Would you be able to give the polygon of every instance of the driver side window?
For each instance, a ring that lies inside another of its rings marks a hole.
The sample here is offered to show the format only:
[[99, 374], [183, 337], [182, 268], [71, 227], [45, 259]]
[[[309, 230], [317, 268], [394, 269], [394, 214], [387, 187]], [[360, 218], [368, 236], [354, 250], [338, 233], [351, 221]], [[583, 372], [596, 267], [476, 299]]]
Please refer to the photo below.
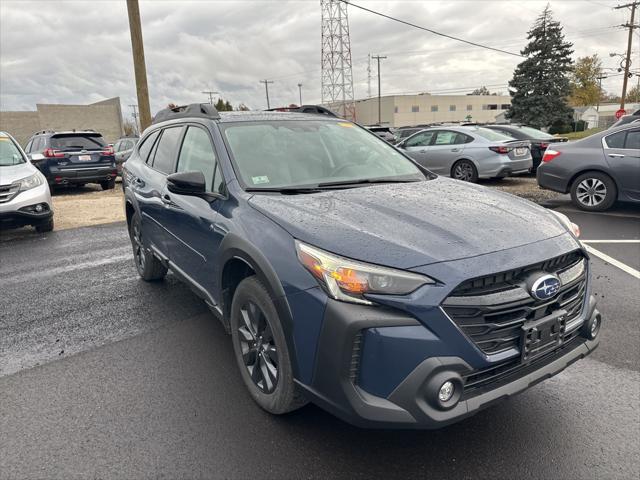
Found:
[[[189, 126], [184, 138], [178, 159], [177, 172], [196, 171], [201, 171], [204, 175], [206, 182], [206, 188], [208, 192], [215, 191], [219, 189], [213, 188], [214, 183], [214, 179], [217, 163], [215, 153], [208, 134], [206, 131], [199, 127]], [[215, 185], [219, 185], [221, 181], [217, 180]], [[217, 177], [220, 178], [219, 172]]]
[[428, 132], [422, 132], [415, 135], [409, 139], [406, 143], [406, 147], [424, 147], [429, 145], [434, 134], [435, 133], [430, 131]]

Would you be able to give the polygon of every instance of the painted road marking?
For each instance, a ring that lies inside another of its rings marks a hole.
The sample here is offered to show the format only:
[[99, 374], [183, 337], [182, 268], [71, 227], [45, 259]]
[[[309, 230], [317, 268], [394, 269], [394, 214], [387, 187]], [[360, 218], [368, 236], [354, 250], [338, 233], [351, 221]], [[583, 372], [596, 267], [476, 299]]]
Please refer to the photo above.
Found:
[[638, 279], [640, 279], [640, 271], [637, 270], [621, 262], [598, 250], [594, 248], [589, 245], [585, 245], [586, 250], [590, 253], [598, 257], [608, 263], [612, 265], [617, 267], [625, 272]]
[[596, 215], [617, 217], [624, 218], [631, 218], [636, 219], [640, 218], [639, 215], [621, 213], [611, 212], [589, 212], [581, 210], [563, 207], [564, 206], [558, 206], [556, 207], [550, 207], [548, 208], [555, 208], [563, 212], [567, 212], [580, 214], [585, 215]]
[[629, 240], [580, 240], [584, 243], [591, 244], [603, 244], [607, 243], [616, 244], [640, 244], [640, 239], [636, 240], [631, 239]]

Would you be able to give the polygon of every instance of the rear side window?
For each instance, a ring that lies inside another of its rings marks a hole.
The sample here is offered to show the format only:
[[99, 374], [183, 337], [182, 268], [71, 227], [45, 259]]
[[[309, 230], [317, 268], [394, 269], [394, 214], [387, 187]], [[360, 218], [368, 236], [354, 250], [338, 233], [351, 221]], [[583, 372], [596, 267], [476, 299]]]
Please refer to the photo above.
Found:
[[90, 135], [84, 134], [59, 134], [51, 137], [50, 142], [51, 148], [60, 150], [83, 149], [87, 150], [94, 149], [100, 149], [104, 147], [106, 143], [101, 135], [97, 134]]
[[204, 175], [206, 182], [207, 191], [212, 191], [212, 187], [216, 165], [216, 160], [215, 153], [208, 134], [202, 128], [194, 127], [189, 127], [185, 135], [182, 145], [178, 161], [177, 172], [197, 171], [201, 171]]
[[626, 138], [625, 149], [633, 149], [640, 150], [640, 129], [636, 130], [632, 130], [628, 131]]
[[158, 142], [153, 161], [153, 168], [158, 171], [167, 174], [173, 173], [174, 169], [178, 146], [178, 142], [182, 132], [182, 127], [165, 128]]
[[156, 140], [159, 135], [160, 131], [152, 132], [143, 142], [139, 147], [138, 151], [140, 158], [143, 162], [147, 162], [148, 157], [151, 150]]
[[452, 145], [465, 143], [465, 135], [457, 132], [451, 131], [439, 131], [436, 138], [435, 145]]
[[606, 143], [609, 148], [624, 148], [624, 145], [626, 132], [622, 131], [608, 136], [604, 139]]

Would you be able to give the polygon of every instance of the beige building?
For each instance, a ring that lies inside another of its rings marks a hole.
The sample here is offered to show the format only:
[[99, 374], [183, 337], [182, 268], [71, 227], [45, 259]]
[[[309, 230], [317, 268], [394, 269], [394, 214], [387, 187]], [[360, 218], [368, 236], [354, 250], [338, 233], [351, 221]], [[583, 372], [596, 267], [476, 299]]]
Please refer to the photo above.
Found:
[[[398, 95], [381, 97], [381, 124], [395, 127], [417, 125], [438, 122], [462, 122], [466, 121], [483, 122], [493, 122], [496, 116], [509, 108], [511, 101], [511, 97], [507, 95], [440, 95], [420, 94], [418, 95]], [[378, 97], [368, 98], [369, 99], [356, 100], [356, 121], [363, 125], [372, 125], [378, 123]]]
[[36, 111], [0, 111], [0, 131], [5, 131], [11, 134], [23, 147], [34, 132], [45, 130], [73, 130], [92, 129], [101, 132], [107, 142], [114, 143], [123, 133], [122, 113], [119, 96], [102, 101], [87, 105], [37, 104]]

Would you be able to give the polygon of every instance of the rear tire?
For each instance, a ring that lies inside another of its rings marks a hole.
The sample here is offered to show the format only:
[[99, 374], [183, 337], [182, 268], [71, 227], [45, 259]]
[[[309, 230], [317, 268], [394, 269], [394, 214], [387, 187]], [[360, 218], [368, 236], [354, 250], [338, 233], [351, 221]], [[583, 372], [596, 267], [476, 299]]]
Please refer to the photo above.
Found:
[[273, 300], [265, 287], [254, 275], [241, 281], [236, 290], [232, 302], [230, 323], [235, 356], [244, 382], [251, 396], [260, 407], [273, 414], [284, 414], [304, 406], [307, 401], [294, 381], [290, 356], [282, 327]]
[[166, 276], [167, 268], [149, 251], [145, 247], [143, 241], [141, 223], [139, 214], [136, 212], [132, 217], [129, 229], [130, 238], [131, 240], [136, 268], [141, 278], [146, 281], [156, 281], [161, 280]]
[[54, 228], [54, 222], [53, 217], [46, 222], [46, 223], [35, 226], [35, 228], [38, 233], [42, 233], [51, 232]]
[[573, 182], [570, 190], [572, 201], [578, 208], [587, 211], [603, 211], [612, 207], [617, 198], [617, 188], [615, 183], [612, 178], [603, 173], [594, 171], [585, 173], [577, 177]]
[[102, 190], [107, 190], [116, 188], [115, 187], [115, 178], [113, 178], [110, 180], [101, 181], [100, 184], [102, 188]]
[[458, 180], [474, 183], [478, 182], [478, 172], [475, 166], [472, 161], [466, 160], [459, 160], [452, 166], [451, 173], [451, 177]]

